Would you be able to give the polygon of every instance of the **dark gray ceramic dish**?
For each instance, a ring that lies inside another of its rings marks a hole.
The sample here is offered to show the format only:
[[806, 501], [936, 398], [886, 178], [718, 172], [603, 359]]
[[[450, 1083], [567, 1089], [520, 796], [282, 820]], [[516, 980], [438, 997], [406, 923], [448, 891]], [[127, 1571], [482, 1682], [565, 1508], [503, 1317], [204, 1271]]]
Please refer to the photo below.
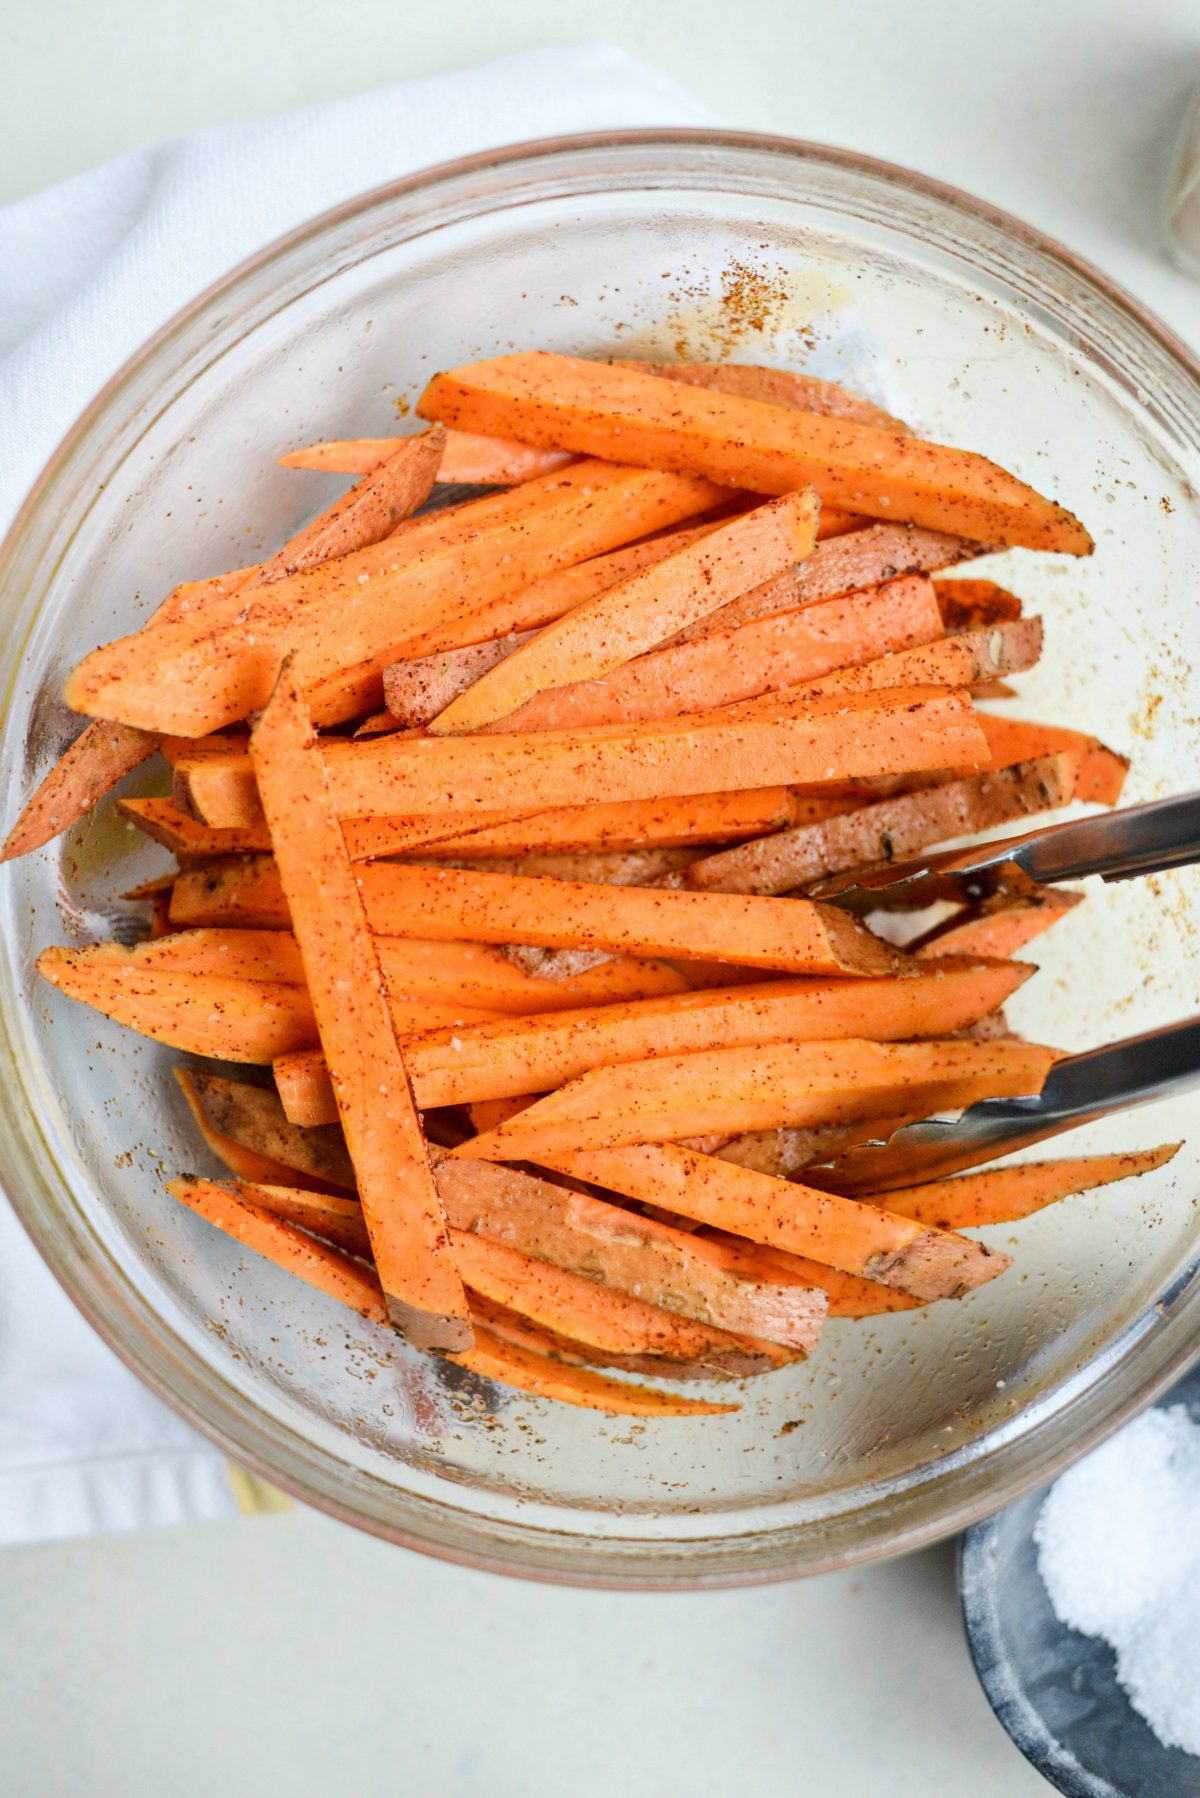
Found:
[[[959, 1570], [964, 1619], [975, 1668], [995, 1713], [1018, 1748], [1055, 1788], [1073, 1798], [1200, 1798], [1200, 1757], [1163, 1747], [1144, 1720], [1134, 1711], [1116, 1677], [1114, 1652], [1103, 1641], [1077, 1633], [1056, 1618], [1038, 1570], [1033, 1530], [1045, 1493], [1043, 1488], [967, 1531], [961, 1542]], [[1181, 1404], [1200, 1422], [1200, 1371], [1198, 1367], [1159, 1402]], [[1200, 1679], [1200, 1649], [1197, 1645], [1197, 1675]]]

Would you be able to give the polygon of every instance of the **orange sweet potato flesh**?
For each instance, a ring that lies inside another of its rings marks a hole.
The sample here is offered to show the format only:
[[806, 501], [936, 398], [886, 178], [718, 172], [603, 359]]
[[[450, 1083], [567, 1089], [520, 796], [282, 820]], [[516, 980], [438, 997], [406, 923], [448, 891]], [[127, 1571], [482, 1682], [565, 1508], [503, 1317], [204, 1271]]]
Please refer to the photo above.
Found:
[[1075, 756], [1059, 754], [889, 799], [705, 857], [670, 876], [671, 884], [690, 890], [783, 894], [832, 874], [912, 856], [941, 841], [990, 828], [1071, 802], [1078, 768]]
[[694, 992], [677, 996], [527, 1018], [515, 1018], [426, 1037], [408, 1047], [405, 1060], [419, 1105], [427, 1107], [545, 1092], [596, 1067], [723, 1046], [790, 1040], [813, 1041], [851, 1036], [881, 1041], [944, 1035], [971, 1023], [1003, 1003], [1032, 971], [1019, 963], [937, 963], [938, 978], [887, 977], [871, 980], [815, 979]]
[[[153, 1039], [183, 1051], [236, 1062], [265, 1063], [318, 1042], [318, 1025], [307, 988], [290, 980], [201, 973], [154, 961], [154, 952], [173, 943], [173, 936], [128, 950], [112, 943], [82, 950], [53, 947], [42, 952], [37, 963], [39, 974], [64, 994]], [[407, 1038], [426, 1030], [491, 1020], [496, 1014], [491, 1008], [408, 1000], [396, 995], [387, 1000], [393, 1028]]]
[[[307, 568], [380, 540], [422, 502], [430, 490], [446, 432], [439, 427], [412, 438], [387, 463], [309, 525], [265, 563], [209, 583], [195, 583], [177, 591], [155, 616], [156, 624], [204, 610], [236, 589], [251, 590], [296, 569]], [[22, 812], [0, 851], [0, 860], [30, 852], [75, 823], [123, 777], [148, 759], [159, 745], [159, 732], [101, 718], [89, 724], [47, 775]]]
[[[389, 707], [413, 724], [428, 722], [466, 685], [456, 658], [466, 650], [489, 649], [493, 665], [530, 631], [550, 623], [614, 585], [676, 553], [716, 530], [719, 520], [708, 519], [700, 523], [658, 533], [539, 577], [520, 590], [479, 605], [459, 618], [442, 618], [409, 642], [394, 674], [385, 669], [385, 691]], [[471, 655], [467, 665], [474, 676], [484, 671], [478, 655]]]
[[418, 1347], [452, 1350], [471, 1346], [472, 1337], [467, 1301], [453, 1260], [425, 1143], [410, 1092], [379, 963], [354, 874], [327, 787], [312, 722], [289, 667], [254, 730], [250, 745], [257, 781], [356, 1180], [374, 1258], [392, 1323]]
[[558, 730], [619, 722], [634, 723], [698, 712], [758, 696], [934, 640], [943, 628], [931, 585], [925, 577], [914, 576], [762, 618], [647, 653], [600, 678], [543, 692], [494, 727], [509, 730]]
[[[451, 431], [447, 432], [436, 479], [449, 483], [511, 485], [557, 469], [572, 459], [568, 451], [538, 450], [515, 442]], [[323, 441], [291, 452], [280, 458], [280, 466], [362, 476], [373, 472], [413, 439], [404, 435], [389, 438]]]
[[1065, 1197], [1156, 1170], [1170, 1161], [1182, 1145], [1174, 1142], [1148, 1151], [1023, 1163], [998, 1169], [987, 1169], [915, 1187], [898, 1189], [876, 1198], [865, 1195], [865, 1203], [885, 1205], [889, 1212], [932, 1226], [955, 1230], [1015, 1222]]
[[[528, 975], [494, 947], [466, 942], [376, 937], [376, 948], [388, 990], [413, 1008], [424, 1002], [454, 1008], [461, 1023], [463, 1009], [496, 1015], [522, 1015], [658, 997], [688, 990], [684, 976], [667, 964], [615, 957], [569, 981], [541, 981]], [[138, 966], [178, 972], [227, 975], [241, 979], [265, 979], [303, 985], [303, 969], [294, 937], [288, 931], [202, 927], [175, 931], [163, 942], [140, 945], [128, 954]]]
[[1075, 554], [1090, 554], [1093, 540], [1073, 516], [982, 456], [847, 420], [827, 418], [729, 394], [681, 386], [630, 370], [546, 352], [523, 352], [436, 375], [418, 402], [419, 415], [461, 428], [520, 433], [527, 440], [659, 468], [681, 470], [757, 492], [782, 493], [811, 484], [825, 503], [870, 517], [896, 519], [993, 543]]
[[35, 850], [71, 827], [122, 778], [151, 757], [159, 746], [159, 734], [99, 719], [89, 724], [52, 767], [23, 808], [0, 849], [0, 861], [10, 860]]
[[316, 721], [325, 725], [370, 710], [382, 700], [382, 670], [433, 622], [465, 616], [473, 607], [518, 591], [538, 574], [575, 563], [706, 508], [723, 496], [713, 485], [694, 477], [662, 475], [600, 463], [580, 463], [515, 489], [413, 522], [400, 536], [246, 592], [238, 590], [204, 608], [200, 619], [176, 620], [94, 651], [70, 674], [63, 695], [75, 709], [188, 736], [203, 736], [266, 704], [286, 653], [293, 656], [294, 678], [307, 692], [333, 682], [328, 696], [315, 706]]
[[213, 829], [187, 814], [171, 800], [164, 798], [141, 798], [118, 801], [118, 810], [148, 836], [181, 858], [228, 856], [270, 851], [270, 838], [265, 823], [229, 830]]
[[696, 1242], [687, 1231], [678, 1231], [604, 1201], [513, 1169], [446, 1159], [438, 1167], [439, 1188], [451, 1227], [499, 1240], [525, 1254], [623, 1291], [681, 1317], [808, 1352], [820, 1337], [824, 1302], [804, 1285], [744, 1280], [732, 1271], [728, 1255], [716, 1245]]
[[[891, 688], [884, 691], [786, 702], [745, 715], [727, 709], [647, 726], [603, 726], [583, 731], [535, 732], [417, 740], [403, 736], [326, 743], [324, 761], [331, 790], [341, 813], [353, 818], [450, 811], [522, 810], [672, 797], [775, 785], [822, 785], [850, 779], [976, 764], [986, 759], [986, 745], [967, 695], [934, 688]], [[230, 747], [221, 756], [203, 755], [187, 771], [192, 798], [207, 823], [237, 827], [256, 818], [253, 774], [243, 751]]]
[[[869, 976], [895, 972], [906, 965], [904, 959], [843, 910], [794, 899], [783, 902], [723, 894], [690, 894], [450, 869], [376, 863], [359, 870], [359, 887], [371, 929], [380, 936], [502, 944], [529, 943], [669, 959], [736, 960], [739, 965], [800, 973]], [[287, 923], [290, 909], [268, 858], [257, 858], [257, 871], [246, 876], [247, 899], [217, 897], [211, 873], [183, 874], [175, 882], [171, 916], [176, 923]], [[200, 886], [199, 903], [192, 905], [189, 894]]]
[[282, 1108], [289, 1122], [306, 1129], [338, 1122], [338, 1111], [324, 1058], [319, 1049], [308, 1049], [286, 1054], [276, 1059], [273, 1065], [273, 1073]]
[[1080, 759], [1074, 798], [1082, 802], [1112, 805], [1119, 799], [1130, 764], [1128, 758], [1121, 756], [1093, 737], [1076, 730], [983, 713], [977, 715], [989, 747], [990, 763], [995, 768], [1050, 755], [1073, 753]]
[[842, 417], [900, 434], [908, 434], [908, 425], [869, 400], [838, 383], [790, 371], [752, 364], [684, 362], [648, 362], [616, 357], [616, 365], [686, 384], [715, 390], [832, 417]]
[[806, 685], [813, 695], [874, 690], [894, 686], [936, 685], [973, 687], [990, 682], [999, 674], [1023, 672], [1034, 666], [1042, 654], [1043, 630], [1041, 618], [1031, 617], [947, 636], [938, 641], [912, 646], [822, 676]]
[[497, 1382], [540, 1396], [586, 1408], [623, 1415], [658, 1418], [715, 1415], [737, 1410], [737, 1405], [685, 1398], [675, 1394], [610, 1379], [581, 1367], [572, 1367], [501, 1338], [480, 1323], [475, 1326], [475, 1347], [452, 1357], [459, 1365]]
[[783, 1126], [849, 1122], [904, 1113], [923, 1115], [945, 1106], [967, 1105], [985, 1097], [1037, 1094], [1055, 1057], [1051, 1050], [1022, 1042], [934, 1041], [889, 1044], [849, 1039], [815, 1043], [793, 1042], [716, 1049], [594, 1069], [542, 1099], [488, 1135], [475, 1137], [454, 1152], [457, 1156], [493, 1159], [537, 1159], [539, 1153], [685, 1138]]
[[302, 1131], [287, 1120], [275, 1090], [198, 1071], [177, 1068], [172, 1070], [192, 1113], [203, 1133], [209, 1131], [267, 1160], [284, 1172], [271, 1175], [242, 1174], [246, 1178], [287, 1183], [319, 1191], [355, 1192], [355, 1177], [342, 1134], [335, 1126]]
[[1083, 894], [1052, 888], [1043, 888], [1014, 900], [1006, 895], [987, 902], [973, 913], [955, 915], [944, 925], [936, 926], [911, 946], [917, 957], [922, 960], [955, 955], [975, 955], [1006, 958], [1013, 956], [1082, 901]]
[[[360, 889], [372, 930], [382, 937], [417, 937], [474, 942], [531, 942], [555, 948], [605, 949], [618, 955], [713, 960], [737, 955], [739, 965], [812, 975], [886, 975], [904, 967], [906, 959], [842, 910], [792, 898], [784, 903], [733, 894], [679, 894], [632, 886], [601, 886], [451, 868], [406, 867], [397, 863], [373, 863], [360, 871]], [[190, 875], [175, 882], [176, 899], [187, 891]], [[264, 907], [242, 916], [245, 923], [264, 918]], [[185, 921], [173, 902], [175, 922]]]
[[[233, 1238], [375, 1323], [388, 1323], [388, 1307], [375, 1271], [368, 1265], [289, 1222], [281, 1213], [290, 1206], [313, 1226], [327, 1223], [333, 1201], [317, 1204], [312, 1194], [240, 1183], [230, 1190], [213, 1182], [184, 1177], [167, 1183], [171, 1194]], [[572, 1368], [500, 1340], [484, 1327], [474, 1329], [472, 1346], [454, 1356], [460, 1364], [487, 1377], [545, 1397], [613, 1413], [655, 1417], [717, 1414], [737, 1407], [690, 1399], [606, 1378], [583, 1369]]]
[[257, 1189], [249, 1185], [235, 1185], [232, 1189], [212, 1181], [186, 1176], [167, 1181], [167, 1191], [182, 1203], [245, 1246], [372, 1321], [386, 1325], [389, 1313], [375, 1270], [325, 1242], [319, 1240], [260, 1205], [250, 1202]]
[[728, 1232], [903, 1290], [926, 1301], [957, 1297], [1003, 1272], [1010, 1259], [945, 1229], [850, 1199], [830, 1203], [830, 1195], [679, 1146], [661, 1143], [570, 1153], [547, 1158], [553, 1170], [602, 1186]]
[[610, 1363], [629, 1364], [636, 1356], [642, 1371], [671, 1374], [671, 1361], [696, 1366], [713, 1378], [760, 1371], [789, 1359], [776, 1345], [737, 1336], [677, 1316], [619, 1290], [538, 1260], [508, 1245], [468, 1231], [451, 1230], [451, 1239], [460, 1271], [473, 1301], [476, 1295], [532, 1321], [557, 1338], [582, 1345]]
[[370, 1241], [357, 1198], [314, 1190], [299, 1183], [296, 1175], [285, 1169], [280, 1176], [255, 1180], [250, 1175], [240, 1176], [234, 1190], [245, 1201], [310, 1233], [367, 1263], [371, 1261]]
[[810, 491], [787, 495], [726, 522], [704, 538], [610, 588], [540, 632], [480, 678], [438, 715], [431, 727], [438, 732], [475, 730], [504, 718], [547, 689], [598, 679], [758, 584], [805, 559], [814, 546], [819, 502]]

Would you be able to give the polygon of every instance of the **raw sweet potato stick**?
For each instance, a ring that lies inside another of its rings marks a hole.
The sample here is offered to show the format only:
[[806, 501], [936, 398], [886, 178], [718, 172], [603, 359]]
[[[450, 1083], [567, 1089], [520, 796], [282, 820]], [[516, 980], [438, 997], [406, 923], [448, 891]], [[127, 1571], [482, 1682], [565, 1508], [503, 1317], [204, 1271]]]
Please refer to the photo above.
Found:
[[876, 518], [896, 519], [989, 542], [1076, 554], [1090, 554], [1093, 540], [1074, 517], [984, 457], [843, 419], [830, 419], [728, 394], [681, 386], [626, 369], [536, 350], [476, 363], [434, 376], [418, 404], [419, 415], [461, 428], [520, 432], [525, 440], [658, 468], [680, 470], [762, 493], [782, 493], [811, 484], [823, 502]]
[[599, 678], [746, 591], [806, 558], [814, 544], [819, 503], [810, 491], [788, 495], [731, 520], [693, 544], [596, 596], [543, 630], [475, 682], [435, 719], [432, 727], [439, 732], [474, 730], [508, 717], [545, 690]]
[[467, 1304], [449, 1246], [429, 1160], [394, 1031], [379, 964], [337, 818], [326, 788], [312, 724], [292, 675], [286, 668], [252, 736], [251, 753], [339, 1111], [390, 1320], [418, 1346], [448, 1350], [469, 1348], [472, 1338]]

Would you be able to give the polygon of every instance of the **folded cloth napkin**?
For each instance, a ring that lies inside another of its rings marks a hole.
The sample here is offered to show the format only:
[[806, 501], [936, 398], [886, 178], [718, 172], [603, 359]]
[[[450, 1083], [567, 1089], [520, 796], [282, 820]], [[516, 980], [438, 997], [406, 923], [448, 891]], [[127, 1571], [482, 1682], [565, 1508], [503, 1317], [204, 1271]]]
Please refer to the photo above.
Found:
[[[609, 128], [707, 123], [711, 116], [666, 78], [611, 46], [520, 53], [461, 74], [401, 85], [250, 126], [201, 132], [130, 155], [0, 211], [0, 535], [8, 526], [37, 473], [84, 405], [136, 348], [196, 292], [277, 236], [352, 195], [443, 160], [539, 136]], [[98, 1339], [60, 1291], [0, 1196], [0, 1544], [231, 1515], [265, 1506], [257, 1486], [147, 1392]]]

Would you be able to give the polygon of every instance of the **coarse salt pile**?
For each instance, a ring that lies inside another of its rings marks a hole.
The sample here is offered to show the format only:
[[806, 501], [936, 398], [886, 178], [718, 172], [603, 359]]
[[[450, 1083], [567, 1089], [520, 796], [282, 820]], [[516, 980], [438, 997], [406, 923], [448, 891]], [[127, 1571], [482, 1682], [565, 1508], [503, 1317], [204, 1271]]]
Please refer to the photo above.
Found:
[[1149, 1411], [1056, 1482], [1045, 1501], [1034, 1532], [1040, 1572], [1058, 1619], [1079, 1631], [1105, 1639], [1116, 1652], [1118, 1677], [1131, 1701], [1164, 1745], [1200, 1755], [1200, 1675], [1196, 1647], [1200, 1639], [1200, 1429], [1183, 1405]]

